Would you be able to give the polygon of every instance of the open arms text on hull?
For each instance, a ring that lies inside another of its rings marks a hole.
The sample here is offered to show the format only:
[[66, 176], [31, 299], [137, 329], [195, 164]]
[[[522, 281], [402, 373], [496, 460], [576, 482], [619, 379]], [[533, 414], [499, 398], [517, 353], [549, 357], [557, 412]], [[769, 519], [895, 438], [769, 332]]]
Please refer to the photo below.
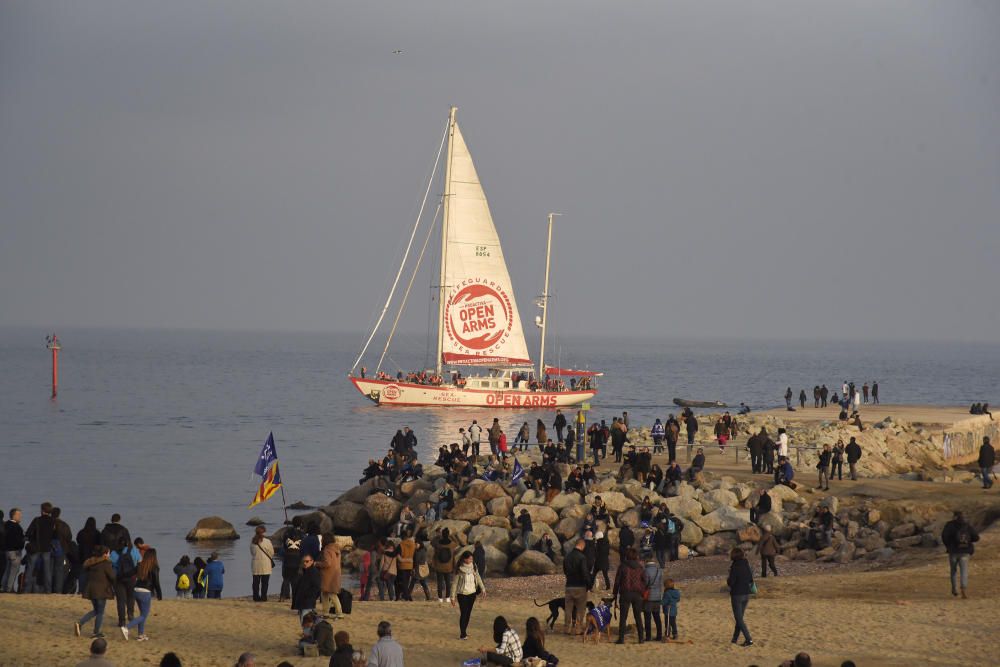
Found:
[[[414, 228], [385, 304], [348, 377], [361, 394], [380, 405], [417, 406], [471, 406], [538, 409], [574, 406], [595, 397], [598, 372], [550, 367], [544, 364], [553, 215], [549, 214], [544, 291], [538, 302], [541, 314], [534, 319], [542, 334], [537, 370], [529, 357], [520, 317], [499, 238], [469, 150], [456, 121], [456, 110], [453, 106], [435, 165], [435, 173], [445, 150], [444, 193], [437, 210], [441, 214], [441, 254], [439, 268], [436, 367], [418, 372], [386, 372], [382, 367], [438, 216], [431, 222], [373, 373], [361, 364], [392, 303], [414, 243], [433, 180], [428, 183]], [[468, 366], [477, 367], [486, 371], [466, 377], [458, 368]]]

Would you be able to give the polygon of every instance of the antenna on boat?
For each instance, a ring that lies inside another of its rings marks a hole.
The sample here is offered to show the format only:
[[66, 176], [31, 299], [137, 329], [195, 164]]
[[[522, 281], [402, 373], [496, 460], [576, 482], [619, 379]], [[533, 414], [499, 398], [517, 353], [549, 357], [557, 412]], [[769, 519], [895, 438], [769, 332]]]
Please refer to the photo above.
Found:
[[549, 284], [552, 232], [554, 217], [561, 216], [561, 213], [550, 212], [548, 215], [548, 234], [546, 252], [545, 273], [543, 293], [538, 304], [541, 310], [541, 315], [535, 318], [536, 325], [541, 329], [540, 342], [539, 367], [538, 379], [544, 379], [545, 373], [544, 357], [545, 351], [545, 341], [547, 325], [547, 304], [549, 296]]

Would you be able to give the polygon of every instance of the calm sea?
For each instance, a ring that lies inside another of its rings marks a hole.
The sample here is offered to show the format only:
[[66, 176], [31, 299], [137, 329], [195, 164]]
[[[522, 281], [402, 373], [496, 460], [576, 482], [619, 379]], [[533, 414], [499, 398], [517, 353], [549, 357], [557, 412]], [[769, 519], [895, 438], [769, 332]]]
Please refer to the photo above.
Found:
[[[395, 430], [407, 424], [416, 431], [425, 460], [473, 418], [490, 422], [494, 413], [472, 409], [427, 410], [378, 408], [356, 393], [345, 377], [362, 340], [360, 335], [89, 330], [61, 330], [60, 396], [49, 400], [50, 360], [41, 330], [0, 329], [0, 416], [5, 471], [0, 486], [0, 508], [23, 507], [28, 521], [46, 499], [60, 506], [75, 534], [87, 516], [96, 516], [100, 527], [117, 511], [131, 531], [156, 547], [167, 570], [185, 553], [195, 556], [218, 548], [227, 564], [226, 595], [249, 595], [249, 530], [243, 523], [258, 514], [276, 528], [283, 517], [279, 501], [247, 509], [257, 485], [250, 472], [268, 431], [274, 431], [288, 502], [327, 503], [355, 483], [368, 459], [383, 453]], [[879, 381], [883, 402], [961, 404], [987, 399], [1000, 405], [1000, 345], [928, 343], [893, 344], [667, 340], [564, 339], [550, 351], [550, 361], [606, 371], [591, 416], [609, 418], [627, 408], [635, 425], [674, 411], [670, 403], [674, 396], [748, 404], [756, 409], [780, 405], [786, 385], [797, 391], [824, 382], [832, 389], [844, 380]], [[244, 537], [232, 546], [195, 547], [183, 539], [200, 516], [221, 515], [236, 525]], [[422, 340], [404, 343], [392, 356], [406, 367], [423, 367], [428, 350]], [[502, 412], [512, 434], [520, 422], [552, 418], [551, 413]]]

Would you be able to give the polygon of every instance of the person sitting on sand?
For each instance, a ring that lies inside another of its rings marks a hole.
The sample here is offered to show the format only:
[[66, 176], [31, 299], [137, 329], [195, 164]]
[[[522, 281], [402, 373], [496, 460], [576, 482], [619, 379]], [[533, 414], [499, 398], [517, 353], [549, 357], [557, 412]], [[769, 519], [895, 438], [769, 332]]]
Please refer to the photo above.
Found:
[[334, 641], [336, 648], [329, 663], [329, 667], [355, 667], [355, 653], [354, 649], [350, 643], [350, 637], [348, 632], [344, 631], [339, 631], [334, 636]]
[[316, 646], [319, 656], [332, 656], [334, 652], [334, 642], [332, 626], [326, 619], [314, 612], [309, 612], [302, 619], [302, 636], [298, 644], [298, 648], [301, 654], [305, 655], [307, 646]]
[[98, 637], [91, 642], [90, 649], [90, 655], [88, 659], [77, 663], [76, 667], [114, 667], [114, 664], [105, 658], [107, 647], [107, 641], [102, 637]]
[[402, 646], [392, 637], [391, 623], [383, 620], [378, 625], [377, 630], [378, 640], [372, 647], [366, 667], [403, 667], [404, 663]]
[[517, 634], [509, 625], [503, 616], [498, 616], [494, 619], [493, 628], [493, 638], [496, 648], [493, 652], [485, 647], [480, 647], [479, 651], [484, 655], [483, 665], [497, 665], [503, 667], [511, 667], [515, 664], [519, 664], [523, 658], [523, 648]]

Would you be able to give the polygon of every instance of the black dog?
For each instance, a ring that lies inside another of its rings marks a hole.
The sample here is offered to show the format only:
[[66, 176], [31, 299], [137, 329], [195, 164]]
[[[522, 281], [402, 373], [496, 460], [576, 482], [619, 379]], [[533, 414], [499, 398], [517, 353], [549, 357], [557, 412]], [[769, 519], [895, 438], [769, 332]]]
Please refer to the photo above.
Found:
[[547, 603], [540, 604], [536, 602], [538, 601], [533, 599], [534, 604], [538, 607], [548, 606], [550, 614], [546, 621], [549, 627], [550, 631], [554, 628], [554, 625], [559, 615], [560, 609], [565, 610], [565, 596], [548, 601]]

